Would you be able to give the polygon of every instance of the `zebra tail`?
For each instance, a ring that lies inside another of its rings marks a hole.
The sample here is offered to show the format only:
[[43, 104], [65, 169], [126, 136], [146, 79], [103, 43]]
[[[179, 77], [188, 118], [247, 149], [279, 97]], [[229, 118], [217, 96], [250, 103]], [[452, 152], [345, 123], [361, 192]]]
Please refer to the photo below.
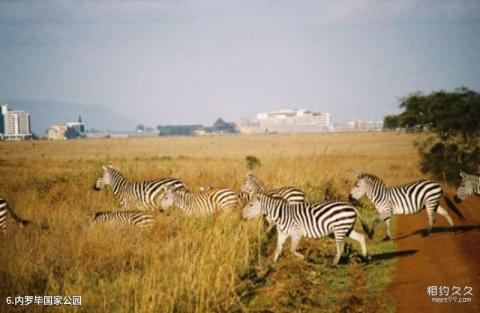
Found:
[[371, 229], [368, 226], [368, 225], [361, 215], [359, 213], [357, 209], [355, 207], [354, 209], [355, 211], [361, 224], [363, 230], [369, 239], [372, 239], [374, 234], [374, 229], [376, 225], [375, 220], [374, 222]]
[[466, 219], [464, 215], [461, 212], [456, 206], [454, 203], [447, 195], [443, 194], [445, 201], [450, 210], [454, 212], [460, 220], [464, 220]]
[[19, 216], [17, 214], [13, 208], [8, 205], [6, 207], [10, 214], [13, 218], [14, 219], [19, 223], [25, 226], [31, 223], [30, 221], [23, 219]]

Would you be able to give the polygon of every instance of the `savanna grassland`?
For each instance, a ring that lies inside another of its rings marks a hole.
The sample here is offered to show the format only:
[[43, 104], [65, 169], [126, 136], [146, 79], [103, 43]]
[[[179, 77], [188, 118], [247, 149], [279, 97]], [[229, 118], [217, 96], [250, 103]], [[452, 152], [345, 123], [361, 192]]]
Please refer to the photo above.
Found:
[[[339, 266], [330, 266], [335, 250], [333, 239], [302, 240], [300, 251], [307, 256], [305, 261], [290, 255], [288, 241], [277, 264], [271, 263], [276, 237], [274, 232], [267, 234], [262, 220], [242, 221], [239, 209], [206, 217], [188, 218], [177, 210], [157, 214], [154, 229], [117, 229], [110, 227], [84, 227], [86, 216], [97, 211], [118, 210], [119, 206], [110, 190], [94, 191], [92, 187], [102, 172], [102, 165], [112, 164], [133, 180], [148, 180], [168, 176], [180, 178], [195, 191], [201, 186], [230, 187], [239, 190], [246, 170], [245, 157], [254, 154], [263, 165], [253, 171], [271, 187], [294, 185], [303, 189], [311, 202], [346, 198], [357, 174], [362, 171], [375, 173], [391, 184], [401, 183], [421, 177], [418, 167], [418, 156], [411, 135], [388, 133], [360, 134], [239, 136], [115, 139], [105, 139], [52, 142], [44, 141], [0, 143], [0, 192], [15, 208], [19, 215], [32, 221], [34, 225], [24, 228], [9, 218], [7, 232], [0, 241], [0, 311], [57, 312], [71, 312], [71, 306], [48, 307], [33, 305], [17, 308], [4, 304], [7, 296], [45, 295], [82, 296], [82, 306], [76, 308], [78, 312], [357, 312], [394, 312], [392, 297], [384, 290], [392, 280], [396, 258], [385, 257], [395, 250], [394, 242], [381, 242], [384, 228], [380, 226], [373, 240], [366, 241], [372, 260], [366, 264], [359, 256], [359, 247], [350, 241]], [[359, 210], [370, 224], [375, 216], [373, 208], [367, 205]]]

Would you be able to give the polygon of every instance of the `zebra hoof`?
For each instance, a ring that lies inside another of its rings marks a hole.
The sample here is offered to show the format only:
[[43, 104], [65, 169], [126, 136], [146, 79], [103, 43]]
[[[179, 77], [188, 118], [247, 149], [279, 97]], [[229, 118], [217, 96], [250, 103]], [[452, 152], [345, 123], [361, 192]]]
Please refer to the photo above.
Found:
[[389, 241], [392, 239], [388, 236], [386, 236], [381, 240], [384, 241]]

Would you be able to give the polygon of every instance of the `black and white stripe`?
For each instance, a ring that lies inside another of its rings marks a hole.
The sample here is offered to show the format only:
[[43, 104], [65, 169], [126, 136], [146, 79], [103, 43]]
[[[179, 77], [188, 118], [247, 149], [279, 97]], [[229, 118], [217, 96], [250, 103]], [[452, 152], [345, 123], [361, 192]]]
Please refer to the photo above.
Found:
[[107, 186], [111, 186], [113, 192], [115, 196], [120, 202], [122, 208], [134, 208], [140, 210], [154, 210], [160, 208], [160, 201], [166, 189], [169, 188], [179, 189], [185, 187], [184, 183], [175, 178], [165, 178], [157, 180], [141, 182], [135, 181], [130, 181], [126, 178], [116, 169], [111, 166], [103, 166], [104, 173], [103, 176], [98, 179], [95, 186], [95, 190], [100, 190]]
[[350, 200], [357, 201], [365, 194], [374, 204], [376, 209], [380, 215], [381, 219], [385, 222], [387, 230], [386, 240], [391, 239], [390, 222], [392, 215], [403, 215], [414, 214], [426, 209], [429, 221], [428, 232], [430, 233], [436, 218], [436, 212], [446, 218], [449, 224], [453, 227], [453, 222], [446, 210], [439, 205], [439, 200], [443, 193], [441, 186], [436, 182], [428, 180], [421, 180], [398, 186], [387, 187], [381, 179], [373, 175], [367, 174], [360, 174], [354, 186], [350, 193]]
[[[290, 186], [277, 188], [272, 190], [266, 191], [266, 187], [262, 180], [258, 177], [249, 172], [245, 175], [243, 184], [239, 196], [241, 204], [244, 205], [248, 202], [253, 194], [258, 193], [264, 193], [271, 196], [281, 198], [291, 203], [302, 203], [306, 201], [305, 193], [296, 187]], [[267, 234], [275, 226], [275, 222], [271, 220], [267, 215], [266, 219], [268, 223]]]
[[457, 203], [461, 202], [465, 200], [469, 196], [473, 194], [480, 196], [480, 175], [470, 174], [464, 173], [466, 172], [461, 171], [459, 175], [462, 179], [462, 180], [456, 192], [455, 198], [454, 198]]
[[266, 187], [264, 183], [260, 178], [256, 176], [251, 173], [246, 173], [243, 184], [241, 188], [241, 192], [246, 192], [251, 194], [256, 193], [265, 193], [274, 196], [278, 196], [290, 202], [304, 202], [306, 199], [304, 192], [298, 188], [293, 186], [283, 187], [271, 190], [266, 190]]
[[[296, 251], [297, 245], [302, 237], [313, 238], [318, 238], [327, 236], [333, 234], [336, 242], [337, 252], [332, 263], [337, 264], [344, 249], [344, 239], [347, 236], [358, 242], [361, 246], [361, 254], [366, 257], [366, 252], [365, 236], [353, 230], [357, 217], [357, 211], [351, 204], [337, 201], [321, 203], [310, 204], [306, 202], [300, 203], [290, 203], [283, 199], [260, 193], [261, 194], [255, 194], [243, 210], [243, 217], [247, 219], [253, 218], [262, 215], [266, 216], [276, 223], [277, 227], [277, 247], [274, 256], [274, 262], [276, 262], [282, 250], [285, 240], [291, 236], [291, 253], [299, 257], [304, 258], [301, 254]], [[366, 225], [362, 220], [362, 226], [367, 229]]]
[[113, 212], [98, 212], [90, 217], [92, 223], [97, 224], [105, 224], [127, 226], [133, 226], [143, 228], [153, 226], [154, 222], [154, 215], [150, 214], [143, 211], [117, 211]]
[[6, 218], [7, 220], [8, 213], [18, 222], [23, 225], [26, 225], [30, 223], [28, 220], [25, 220], [18, 216], [14, 210], [10, 207], [5, 199], [0, 197], [0, 230], [4, 233], [6, 233]]
[[237, 193], [230, 189], [210, 189], [206, 191], [193, 192], [182, 189], [183, 190], [178, 190], [168, 189], [165, 194], [161, 202], [161, 206], [164, 211], [174, 205], [181, 209], [185, 214], [209, 214], [215, 211], [220, 210], [233, 209], [238, 205], [239, 201]]

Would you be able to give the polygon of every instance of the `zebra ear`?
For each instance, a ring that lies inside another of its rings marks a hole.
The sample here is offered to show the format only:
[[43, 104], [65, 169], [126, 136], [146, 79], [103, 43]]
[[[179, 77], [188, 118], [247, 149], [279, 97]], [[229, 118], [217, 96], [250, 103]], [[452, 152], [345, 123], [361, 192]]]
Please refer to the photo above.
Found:
[[466, 174], [462, 169], [459, 173], [459, 176], [463, 178]]
[[106, 166], [102, 166], [102, 169], [106, 172], [108, 169]]

